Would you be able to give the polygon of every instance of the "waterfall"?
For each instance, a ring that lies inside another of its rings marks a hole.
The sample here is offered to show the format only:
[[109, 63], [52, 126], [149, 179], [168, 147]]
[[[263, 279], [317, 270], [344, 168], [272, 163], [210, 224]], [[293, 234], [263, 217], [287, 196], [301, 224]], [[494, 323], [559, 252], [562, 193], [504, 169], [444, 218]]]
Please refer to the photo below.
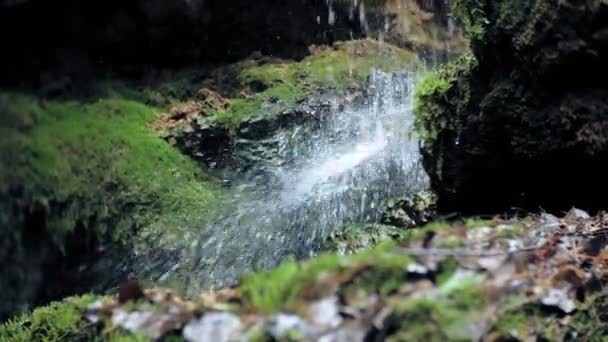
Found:
[[271, 177], [240, 177], [247, 180], [236, 183], [222, 206], [221, 213], [202, 228], [202, 234], [192, 248], [193, 285], [203, 288], [233, 284], [243, 272], [270, 268], [286, 258], [301, 258], [311, 256], [319, 251], [329, 233], [344, 224], [378, 222], [380, 218], [379, 206], [384, 199], [427, 188], [426, 176], [419, 163], [418, 142], [412, 135], [412, 102], [416, 74], [412, 72], [386, 74], [375, 70], [369, 77], [367, 90], [363, 100], [345, 105], [333, 105], [330, 114], [324, 116], [318, 128], [308, 130], [300, 126], [278, 132], [275, 138], [279, 143], [274, 157], [282, 160], [268, 165], [259, 164]]

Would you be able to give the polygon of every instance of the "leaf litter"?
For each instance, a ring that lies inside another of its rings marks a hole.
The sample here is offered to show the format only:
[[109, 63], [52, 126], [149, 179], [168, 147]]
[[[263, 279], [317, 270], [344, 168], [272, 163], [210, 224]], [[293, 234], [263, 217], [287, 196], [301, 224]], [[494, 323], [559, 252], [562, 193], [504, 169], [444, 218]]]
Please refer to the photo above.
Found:
[[[252, 305], [250, 295], [238, 286], [204, 294], [197, 298], [184, 299], [168, 289], [144, 289], [144, 299], [120, 303], [112, 298], [90, 304], [85, 318], [94, 324], [107, 325], [158, 340], [170, 334], [180, 334], [185, 341], [303, 341], [450, 340], [571, 340], [608, 336], [608, 306], [608, 291], [605, 286], [608, 275], [608, 214], [601, 213], [593, 217], [580, 209], [573, 209], [563, 217], [543, 214], [523, 219], [502, 220], [498, 218], [481, 224], [447, 224], [440, 229], [430, 226], [412, 230], [412, 235], [394, 243], [380, 256], [372, 250], [364, 257], [335, 256], [340, 267], [319, 272], [295, 293], [296, 299], [277, 304], [278, 309], [267, 312]], [[402, 262], [387, 261], [392, 256], [403, 256]], [[270, 278], [266, 286], [269, 290], [278, 285]], [[298, 267], [304, 268], [309, 261]]]

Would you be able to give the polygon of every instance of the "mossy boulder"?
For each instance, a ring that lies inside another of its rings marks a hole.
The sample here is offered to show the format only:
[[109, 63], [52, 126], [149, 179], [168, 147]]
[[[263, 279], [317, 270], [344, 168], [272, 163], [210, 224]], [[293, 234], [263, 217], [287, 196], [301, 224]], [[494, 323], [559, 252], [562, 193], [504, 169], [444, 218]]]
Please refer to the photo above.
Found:
[[415, 100], [416, 126], [424, 142], [423, 152], [424, 164], [430, 176], [432, 185], [439, 197], [439, 206], [444, 211], [459, 210], [471, 212], [486, 212], [508, 210], [514, 207], [535, 209], [539, 208], [566, 210], [574, 205], [594, 209], [601, 208], [608, 183], [604, 176], [608, 170], [608, 95], [606, 91], [608, 44], [607, 32], [608, 4], [598, 0], [585, 2], [549, 0], [529, 1], [497, 1], [459, 0], [452, 3], [453, 10], [464, 22], [471, 40], [472, 54], [464, 56], [428, 74], [419, 84]]
[[[122, 98], [104, 98], [96, 101], [76, 100], [46, 100], [16, 92], [2, 92], [0, 96], [0, 234], [0, 261], [3, 271], [0, 283], [3, 290], [0, 296], [0, 321], [9, 315], [43, 302], [90, 289], [96, 286], [100, 289], [114, 283], [128, 272], [134, 257], [175, 249], [178, 244], [200, 221], [201, 217], [213, 210], [219, 197], [219, 188], [215, 181], [205, 174], [189, 159], [167, 143], [149, 126], [158, 114], [158, 109], [134, 100]], [[105, 258], [103, 267], [92, 267]]]
[[[218, 69], [217, 73], [232, 73], [236, 80], [229, 88], [214, 86], [225, 98], [227, 106], [197, 109], [185, 119], [173, 122], [167, 119], [172, 115], [164, 116], [157, 125], [166, 139], [171, 142], [186, 154], [210, 167], [224, 167], [228, 165], [237, 165], [242, 168], [251, 163], [247, 161], [265, 144], [273, 145], [274, 141], [264, 141], [279, 130], [310, 123], [318, 122], [323, 115], [329, 113], [329, 102], [347, 102], [351, 96], [364, 90], [371, 72], [375, 69], [391, 72], [406, 70], [417, 70], [421, 65], [415, 53], [377, 40], [367, 39], [335, 43], [331, 46], [311, 47], [309, 56], [300, 61], [270, 58], [258, 55], [230, 66]], [[241, 156], [234, 158], [229, 157], [237, 150], [245, 151]], [[199, 99], [193, 97], [194, 103], [200, 103]], [[257, 150], [251, 153], [251, 148]]]

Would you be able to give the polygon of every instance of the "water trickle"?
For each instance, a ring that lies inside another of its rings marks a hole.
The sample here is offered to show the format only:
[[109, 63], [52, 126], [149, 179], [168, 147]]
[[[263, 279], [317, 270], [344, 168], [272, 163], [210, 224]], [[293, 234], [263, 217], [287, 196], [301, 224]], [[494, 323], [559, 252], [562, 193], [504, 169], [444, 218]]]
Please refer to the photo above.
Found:
[[419, 164], [418, 143], [412, 136], [412, 97], [415, 78], [415, 73], [388, 74], [376, 71], [369, 77], [369, 87], [362, 103], [335, 107], [329, 115], [324, 116], [318, 128], [307, 130], [300, 126], [280, 131], [274, 137], [279, 143], [273, 151], [273, 160], [264, 165], [264, 161], [252, 169], [263, 169], [267, 175], [263, 177], [242, 177], [249, 180], [235, 185], [222, 207], [222, 213], [204, 227], [200, 238], [193, 251], [195, 283], [202, 287], [220, 286], [232, 283], [245, 271], [268, 268], [289, 257], [301, 258], [312, 255], [321, 249], [324, 240], [331, 231], [345, 224], [364, 222], [379, 222], [380, 216], [378, 208], [383, 199], [427, 188], [427, 178]]

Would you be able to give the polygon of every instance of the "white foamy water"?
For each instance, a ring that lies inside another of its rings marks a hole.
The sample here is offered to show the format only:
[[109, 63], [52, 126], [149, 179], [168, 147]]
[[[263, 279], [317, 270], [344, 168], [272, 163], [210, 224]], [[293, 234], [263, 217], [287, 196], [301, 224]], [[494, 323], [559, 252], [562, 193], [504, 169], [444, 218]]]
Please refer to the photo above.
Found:
[[[256, 181], [247, 181], [234, 187], [232, 196], [226, 199], [222, 213], [204, 226], [200, 238], [193, 249], [193, 282], [198, 288], [226, 285], [235, 282], [243, 272], [271, 267], [288, 257], [300, 258], [312, 255], [320, 249], [326, 236], [340, 226], [347, 224], [380, 221], [379, 206], [384, 199], [427, 188], [427, 179], [419, 162], [418, 141], [412, 137], [412, 99], [415, 73], [389, 74], [377, 72], [370, 77], [368, 95], [363, 104], [347, 106], [342, 110], [337, 109], [323, 118], [320, 128], [303, 132], [301, 127], [280, 131], [275, 138], [279, 143], [270, 154], [274, 157], [272, 163], [260, 162], [259, 168], [271, 174]], [[292, 139], [295, 135], [305, 139]]]

